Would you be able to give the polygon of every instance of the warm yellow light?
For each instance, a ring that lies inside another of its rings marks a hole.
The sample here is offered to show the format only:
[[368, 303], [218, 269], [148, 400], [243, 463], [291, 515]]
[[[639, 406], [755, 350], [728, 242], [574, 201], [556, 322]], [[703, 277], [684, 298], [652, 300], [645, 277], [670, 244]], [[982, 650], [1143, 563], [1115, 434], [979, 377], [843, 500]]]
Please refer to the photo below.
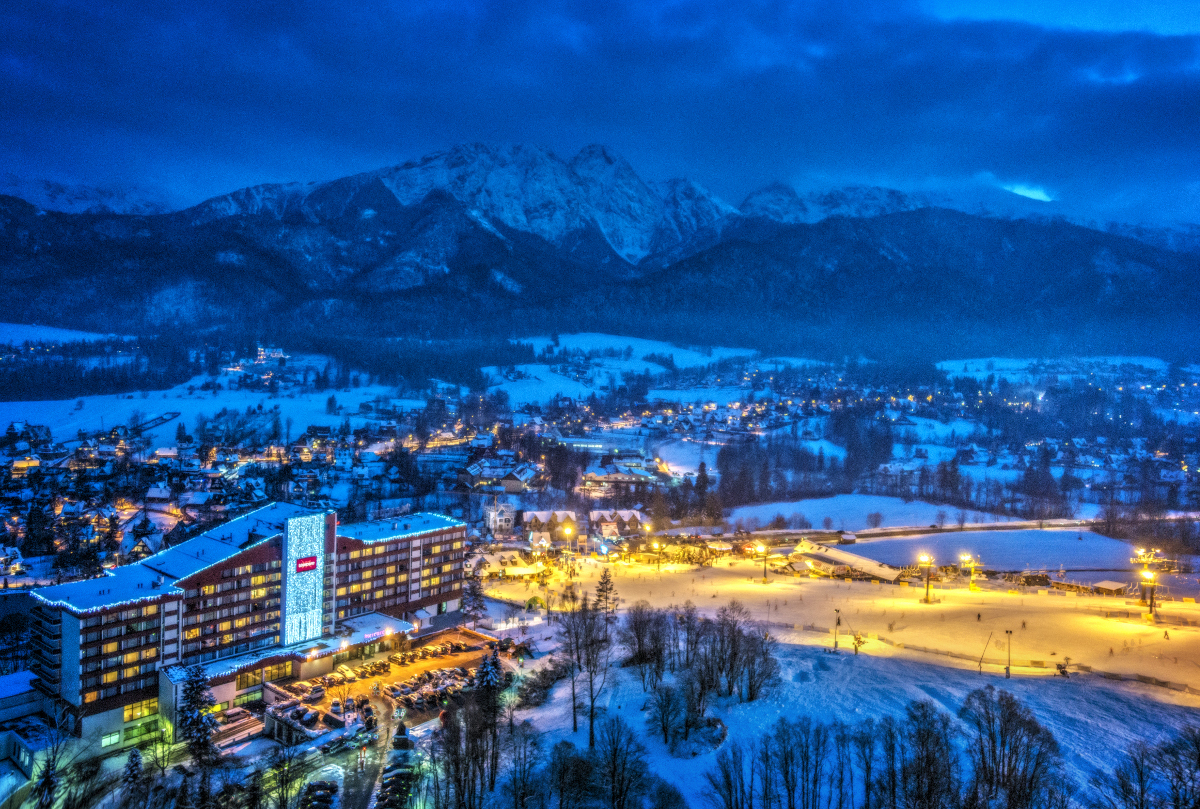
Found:
[[929, 554], [921, 554], [919, 557], [919, 561], [923, 564], [928, 564], [931, 560]]
[[755, 547], [758, 553], [764, 553], [765, 551], [765, 547], [761, 544]]
[[569, 535], [573, 532], [570, 526], [565, 526], [563, 530], [565, 535]]
[[1142, 576], [1149, 581], [1153, 581], [1155, 577], [1155, 572], [1150, 570], [1142, 570]]
[[656, 541], [654, 542], [653, 543], [653, 547], [656, 549], [660, 548], [659, 547], [659, 543]]

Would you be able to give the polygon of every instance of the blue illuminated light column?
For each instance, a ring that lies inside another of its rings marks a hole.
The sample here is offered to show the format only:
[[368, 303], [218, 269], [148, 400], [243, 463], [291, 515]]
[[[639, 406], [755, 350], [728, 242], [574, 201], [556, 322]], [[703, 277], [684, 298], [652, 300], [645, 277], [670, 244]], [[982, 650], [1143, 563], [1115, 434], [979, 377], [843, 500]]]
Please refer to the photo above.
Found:
[[321, 636], [323, 620], [325, 550], [325, 514], [317, 513], [287, 520], [283, 540], [282, 610], [283, 616], [281, 644], [286, 645], [314, 640]]

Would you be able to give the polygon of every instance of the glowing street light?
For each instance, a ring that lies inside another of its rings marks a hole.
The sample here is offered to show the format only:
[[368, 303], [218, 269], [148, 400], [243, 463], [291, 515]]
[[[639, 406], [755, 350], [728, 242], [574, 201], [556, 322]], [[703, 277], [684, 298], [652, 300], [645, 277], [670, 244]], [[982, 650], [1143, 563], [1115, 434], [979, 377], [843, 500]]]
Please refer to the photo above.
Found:
[[763, 582], [764, 584], [768, 583], [767, 570], [767, 559], [766, 548], [763, 544], [759, 544], [755, 547], [757, 552], [762, 555], [763, 561]]
[[1145, 586], [1148, 591], [1149, 609], [1152, 616], [1155, 611], [1155, 603], [1156, 575], [1154, 571], [1147, 569], [1140, 572], [1145, 581]]
[[1007, 648], [1008, 661], [1005, 670], [1005, 678], [1010, 679], [1011, 660], [1012, 630], [1005, 630], [1008, 637]]
[[661, 555], [660, 544], [658, 541], [654, 541], [652, 544], [656, 552], [656, 561], [657, 569], [660, 573], [661, 569]]
[[930, 583], [931, 569], [933, 565], [933, 558], [928, 554], [923, 553], [919, 557], [919, 565], [925, 568], [925, 596], [924, 603], [928, 604], [931, 603], [930, 598]]

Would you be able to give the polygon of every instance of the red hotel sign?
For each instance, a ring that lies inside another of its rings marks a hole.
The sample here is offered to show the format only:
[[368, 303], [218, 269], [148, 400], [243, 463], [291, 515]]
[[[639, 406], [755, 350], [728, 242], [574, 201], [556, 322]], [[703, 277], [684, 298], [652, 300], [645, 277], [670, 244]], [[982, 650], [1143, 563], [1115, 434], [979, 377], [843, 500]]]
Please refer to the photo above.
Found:
[[310, 556], [297, 559], [296, 564], [296, 572], [302, 572], [314, 570], [317, 568], [317, 562], [318, 560], [316, 556]]

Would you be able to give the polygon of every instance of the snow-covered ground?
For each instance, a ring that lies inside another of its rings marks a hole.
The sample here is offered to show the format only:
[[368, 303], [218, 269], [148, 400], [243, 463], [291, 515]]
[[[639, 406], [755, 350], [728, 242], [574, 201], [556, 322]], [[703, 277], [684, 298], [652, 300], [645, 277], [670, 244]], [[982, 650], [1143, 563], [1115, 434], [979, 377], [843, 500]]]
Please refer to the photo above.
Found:
[[531, 344], [539, 354], [548, 347], [570, 351], [601, 352], [608, 350], [623, 351], [631, 349], [633, 358], [642, 359], [648, 354], [656, 354], [673, 357], [677, 368], [702, 367], [725, 359], [754, 356], [757, 352], [751, 349], [744, 349], [717, 347], [692, 347], [682, 348], [667, 342], [642, 338], [596, 333], [559, 334], [557, 347], [550, 337], [538, 337], [518, 341]]
[[26, 342], [60, 343], [73, 342], [94, 342], [108, 339], [117, 336], [62, 328], [26, 324], [0, 323], [0, 345], [20, 345]]
[[[990, 684], [1014, 692], [1057, 737], [1068, 766], [1082, 786], [1092, 768], [1112, 766], [1114, 753], [1141, 739], [1153, 742], [1185, 724], [1200, 722], [1200, 697], [1139, 683], [1110, 681], [1091, 674], [1074, 674], [1070, 680], [1048, 676], [1064, 658], [1128, 676], [1138, 674], [1200, 686], [1200, 629], [1170, 627], [1170, 639], [1138, 619], [1121, 620], [1102, 617], [1104, 609], [1138, 612], [1120, 599], [938, 590], [939, 604], [921, 605], [919, 588], [777, 577], [764, 586], [759, 563], [738, 561], [703, 570], [670, 566], [657, 574], [652, 566], [611, 564], [623, 606], [643, 598], [659, 608], [691, 599], [707, 615], [736, 597], [758, 618], [769, 620], [780, 642], [781, 683], [762, 700], [744, 705], [724, 698], [711, 711], [729, 727], [729, 740], [751, 741], [781, 717], [853, 722], [901, 712], [908, 701], [929, 699], [953, 715], [971, 690]], [[648, 703], [632, 670], [612, 670], [615, 682], [600, 701], [606, 713], [619, 715], [642, 733], [654, 770], [677, 786], [692, 806], [703, 806], [703, 772], [713, 767], [716, 751], [677, 760], [646, 725]], [[876, 633], [909, 646], [921, 646], [1002, 660], [1007, 653], [1005, 630], [1013, 629], [1013, 662], [1045, 661], [1047, 669], [1018, 667], [1012, 680], [1004, 680], [1001, 666], [976, 663], [867, 640], [861, 655], [852, 655], [843, 633], [840, 655], [826, 654], [833, 641], [828, 633], [788, 629], [797, 623], [831, 627], [839, 608], [844, 632]], [[559, 684], [547, 705], [521, 713], [554, 741], [564, 737], [586, 747], [586, 720], [578, 733], [571, 733], [569, 685]], [[518, 583], [492, 587], [491, 593], [521, 600], [538, 591]], [[604, 563], [586, 562], [581, 585], [592, 591]], [[1200, 619], [1200, 607], [1172, 603], [1164, 611]], [[552, 646], [550, 627], [537, 626], [530, 632], [544, 650]], [[553, 580], [549, 589], [561, 589], [562, 580]]]
[[[261, 404], [265, 413], [279, 405], [281, 420], [293, 419], [292, 438], [298, 436], [310, 424], [338, 427], [348, 415], [353, 428], [363, 426], [368, 420], [358, 415], [360, 402], [372, 402], [378, 396], [389, 397], [393, 404], [410, 407], [425, 407], [423, 401], [400, 401], [395, 398], [395, 389], [380, 385], [306, 393], [285, 392], [273, 397], [262, 391], [228, 390], [231, 376], [223, 374], [218, 379], [225, 388], [215, 394], [198, 388], [211, 377], [200, 376], [165, 391], [84, 397], [65, 400], [0, 402], [0, 422], [25, 421], [49, 426], [56, 440], [74, 440], [77, 430], [94, 431], [128, 422], [134, 413], [140, 413], [143, 420], [171, 412], [179, 412], [181, 417], [162, 426], [153, 434], [159, 442], [173, 443], [177, 424], [181, 421], [189, 432], [194, 431], [198, 414], [213, 417], [224, 408], [244, 412]], [[342, 411], [336, 415], [326, 413], [326, 402], [331, 395], [337, 399]], [[83, 408], [77, 408], [77, 401], [83, 401]], [[195, 387], [193, 393], [188, 392], [188, 385]]]
[[1167, 370], [1167, 363], [1159, 358], [1140, 356], [1097, 356], [1054, 359], [1013, 358], [997, 357], [948, 360], [937, 363], [937, 367], [951, 376], [968, 376], [980, 378], [993, 374], [998, 378], [1005, 377], [1012, 381], [1033, 381], [1049, 372], [1064, 375], [1083, 376], [1093, 370], [1115, 371], [1122, 366], [1135, 366], [1160, 374]]
[[733, 386], [719, 386], [715, 387], [679, 388], [654, 388], [649, 391], [646, 398], [650, 401], [658, 401], [679, 402], [685, 404], [715, 404], [719, 406], [724, 406], [731, 403], [745, 401], [748, 397], [750, 392], [748, 388]]
[[[843, 494], [830, 497], [784, 502], [774, 502], [740, 507], [732, 510], [729, 523], [748, 522], [755, 518], [764, 526], [780, 513], [787, 519], [796, 514], [802, 515], [816, 528], [821, 528], [826, 517], [832, 519], [832, 528], [837, 530], [860, 531], [868, 528], [867, 515], [876, 512], [882, 514], [881, 527], [926, 527], [937, 524], [938, 512], [945, 512], [947, 525], [953, 523], [957, 510], [953, 507], [918, 501], [905, 502], [901, 499], [877, 495]], [[1007, 519], [985, 515], [988, 522]], [[968, 521], [975, 521], [974, 512], [968, 511]]]
[[701, 462], [706, 463], [706, 470], [711, 479], [717, 479], [716, 458], [720, 447], [697, 441], [675, 439], [650, 445], [654, 456], [666, 462], [671, 472], [678, 476], [697, 473]]
[[864, 538], [852, 551], [875, 560], [896, 566], [912, 565], [920, 553], [930, 553], [939, 565], [956, 564], [961, 554], [969, 553], [986, 568], [998, 570], [1057, 570], [1061, 565], [1069, 570], [1083, 569], [1130, 570], [1131, 547], [1124, 542], [1085, 530], [1049, 529], [1019, 529], [999, 531], [962, 531], [881, 539]]

